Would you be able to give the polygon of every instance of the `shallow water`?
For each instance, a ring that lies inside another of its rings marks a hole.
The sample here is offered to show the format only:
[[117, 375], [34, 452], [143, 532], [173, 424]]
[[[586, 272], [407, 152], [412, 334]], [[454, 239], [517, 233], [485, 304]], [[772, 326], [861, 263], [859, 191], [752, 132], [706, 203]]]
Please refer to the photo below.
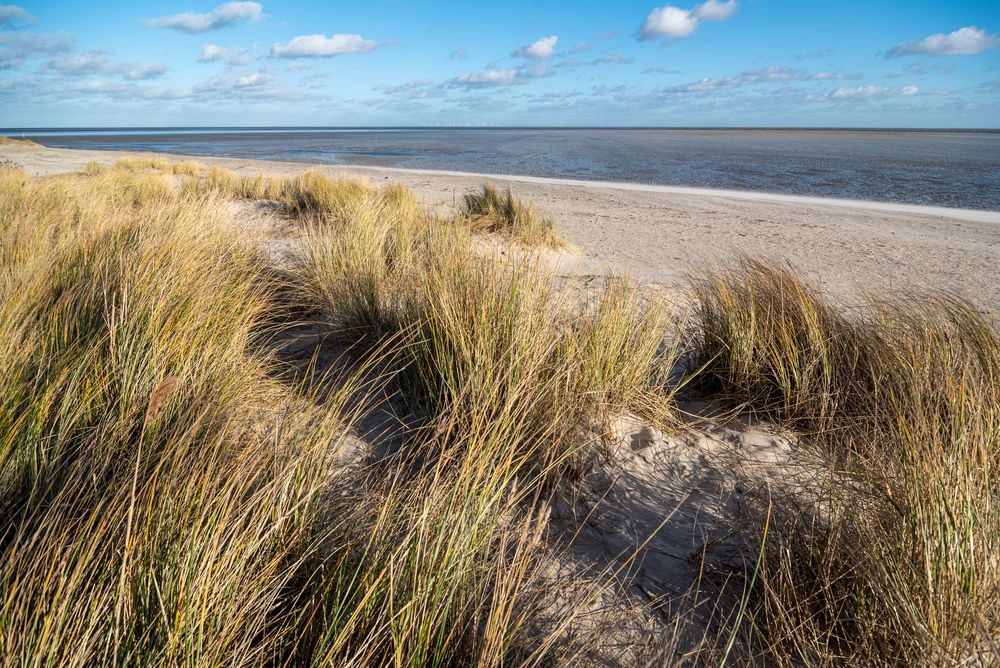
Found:
[[1000, 131], [946, 131], [585, 129], [376, 129], [188, 128], [184, 129], [0, 130], [0, 134], [24, 135], [52, 147], [160, 151], [210, 157], [229, 157], [347, 165], [364, 165], [732, 189], [982, 209], [1000, 210]]

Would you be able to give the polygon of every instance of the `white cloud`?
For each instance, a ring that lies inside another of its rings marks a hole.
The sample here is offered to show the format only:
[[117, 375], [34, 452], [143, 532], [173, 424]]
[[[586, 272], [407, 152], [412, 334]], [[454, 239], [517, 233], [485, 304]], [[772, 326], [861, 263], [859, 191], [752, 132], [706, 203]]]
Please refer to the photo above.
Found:
[[229, 48], [210, 43], [203, 45], [200, 55], [196, 61], [200, 63], [223, 62], [232, 65], [242, 65], [247, 63], [251, 59], [246, 55], [249, 49], [241, 48]]
[[142, 61], [133, 63], [122, 63], [117, 66], [115, 71], [119, 73], [125, 78], [132, 81], [154, 79], [164, 75], [170, 68], [165, 64], [148, 61]]
[[22, 8], [16, 5], [10, 4], [0, 4], [0, 29], [12, 29], [24, 25], [37, 22], [39, 20], [32, 16]]
[[732, 17], [738, 6], [736, 0], [729, 0], [725, 2], [719, 2], [715, 0], [708, 0], [688, 10], [669, 5], [653, 9], [641, 25], [639, 31], [640, 39], [677, 38], [685, 37], [693, 33], [699, 26], [702, 21], [723, 21]]
[[455, 49], [449, 54], [449, 58], [455, 60], [460, 59], [464, 59], [468, 57], [468, 50], [464, 47], [460, 47]]
[[155, 79], [165, 74], [169, 69], [167, 65], [148, 61], [114, 63], [109, 60], [107, 51], [99, 49], [49, 60], [45, 65], [44, 70], [50, 73], [66, 76], [80, 76], [113, 75], [134, 81]]
[[640, 35], [642, 39], [653, 39], [661, 37], [683, 37], [692, 33], [697, 29], [699, 22], [690, 11], [667, 5], [661, 8], [654, 9], [645, 20], [640, 29]]
[[558, 41], [558, 36], [554, 35], [550, 35], [539, 39], [533, 43], [515, 50], [511, 55], [524, 58], [545, 59], [549, 58], [554, 55], [556, 46]]
[[262, 5], [256, 2], [227, 2], [207, 13], [189, 12], [152, 19], [146, 19], [142, 22], [148, 27], [163, 27], [191, 33], [198, 33], [225, 28], [242, 22], [258, 20], [262, 14]]
[[228, 60], [234, 54], [233, 50], [213, 44], [205, 44], [197, 61], [204, 63]]
[[370, 52], [382, 45], [378, 42], [366, 39], [357, 34], [335, 34], [328, 37], [322, 34], [314, 34], [295, 37], [286, 43], [276, 43], [272, 46], [271, 55], [281, 58], [316, 57], [329, 57], [346, 54]]
[[42, 34], [14, 32], [0, 32], [0, 46], [6, 47], [0, 53], [0, 69], [8, 69], [20, 67], [25, 60], [43, 54], [54, 54], [71, 52], [74, 48], [75, 38], [71, 35], [63, 33], [48, 33]]
[[44, 69], [50, 72], [66, 75], [92, 75], [105, 72], [109, 64], [106, 50], [95, 50], [53, 59], [47, 62]]
[[443, 87], [448, 88], [459, 88], [474, 89], [507, 86], [527, 83], [534, 79], [550, 76], [552, 72], [545, 63], [535, 62], [521, 67], [506, 69], [501, 69], [491, 65], [482, 70], [473, 72], [466, 72], [451, 80], [444, 82]]
[[868, 85], [869, 86], [851, 87], [843, 87], [835, 90], [828, 96], [832, 99], [874, 99], [899, 96], [910, 97], [916, 95], [920, 92], [918, 87], [912, 85], [896, 88]]
[[891, 49], [885, 54], [888, 58], [912, 55], [947, 56], [966, 55], [972, 55], [1000, 47], [1000, 37], [973, 26], [967, 26], [948, 34], [940, 33], [934, 34], [918, 41], [902, 42]]
[[488, 69], [477, 72], [463, 73], [452, 82], [453, 86], [476, 88], [502, 86], [513, 84], [516, 80], [518, 76], [518, 71], [514, 69]]
[[246, 74], [231, 76], [220, 76], [211, 78], [196, 85], [192, 90], [195, 95], [207, 97], [238, 98], [256, 98], [265, 99], [272, 98], [285, 92], [278, 82], [271, 74], [264, 70], [261, 70]]
[[692, 13], [697, 19], [707, 21], [721, 21], [729, 19], [735, 12], [737, 8], [737, 4], [736, 0], [729, 0], [725, 2], [719, 2], [716, 0], [708, 0], [692, 9]]

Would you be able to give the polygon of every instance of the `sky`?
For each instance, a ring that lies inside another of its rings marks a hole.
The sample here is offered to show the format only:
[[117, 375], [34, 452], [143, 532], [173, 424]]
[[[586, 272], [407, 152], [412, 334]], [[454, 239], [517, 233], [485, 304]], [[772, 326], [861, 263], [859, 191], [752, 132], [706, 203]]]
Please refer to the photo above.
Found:
[[64, 1], [0, 4], [0, 127], [223, 126], [687, 126], [872, 127], [1000, 127], [1000, 0], [854, 1], [707, 0], [700, 3], [657, 4], [656, 0], [456, 2], [209, 2], [172, 0], [123, 3]]

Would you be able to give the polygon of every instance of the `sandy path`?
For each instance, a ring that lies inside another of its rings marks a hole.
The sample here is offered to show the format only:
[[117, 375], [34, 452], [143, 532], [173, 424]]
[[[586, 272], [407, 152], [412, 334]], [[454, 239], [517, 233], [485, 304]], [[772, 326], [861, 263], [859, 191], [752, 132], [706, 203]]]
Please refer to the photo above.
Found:
[[[580, 257], [566, 258], [566, 265], [581, 273], [600, 273], [607, 269], [626, 271], [643, 281], [669, 283], [683, 280], [686, 274], [733, 257], [739, 251], [786, 261], [835, 296], [848, 297], [866, 290], [901, 289], [944, 289], [962, 294], [994, 313], [1000, 312], [1000, 213], [752, 193], [518, 177], [489, 177], [467, 174], [358, 167], [317, 166], [324, 171], [368, 178], [375, 183], [395, 182], [412, 189], [426, 204], [447, 208], [487, 178], [501, 185], [511, 184], [522, 198], [532, 200], [556, 219], [558, 230], [580, 249]], [[9, 158], [23, 165], [29, 173], [48, 174], [81, 169], [90, 160], [108, 164], [123, 156], [137, 154], [121, 151], [90, 151], [9, 145], [0, 147], [0, 159]], [[303, 164], [194, 157], [190, 159], [246, 173], [292, 174], [311, 167]]]

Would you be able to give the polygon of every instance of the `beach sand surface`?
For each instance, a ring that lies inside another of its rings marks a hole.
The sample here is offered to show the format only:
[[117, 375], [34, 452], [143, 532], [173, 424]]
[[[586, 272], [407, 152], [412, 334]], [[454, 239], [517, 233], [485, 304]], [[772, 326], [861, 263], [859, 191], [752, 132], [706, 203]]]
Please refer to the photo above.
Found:
[[461, 203], [462, 196], [488, 180], [502, 187], [511, 186], [521, 199], [534, 201], [541, 210], [555, 219], [558, 231], [577, 248], [560, 259], [560, 267], [568, 273], [602, 275], [608, 271], [625, 272], [644, 283], [680, 284], [690, 275], [731, 260], [742, 252], [783, 262], [833, 297], [850, 301], [867, 292], [944, 290], [962, 295], [992, 314], [1000, 311], [1000, 212], [827, 199], [760, 193], [521, 177], [197, 157], [134, 152], [61, 149], [12, 144], [0, 146], [0, 156], [22, 165], [27, 173], [41, 175], [81, 170], [91, 160], [108, 165], [123, 157], [157, 157], [175, 161], [192, 160], [246, 174], [290, 175], [309, 169], [367, 179], [376, 184], [396, 183], [411, 189], [426, 205], [443, 212]]

